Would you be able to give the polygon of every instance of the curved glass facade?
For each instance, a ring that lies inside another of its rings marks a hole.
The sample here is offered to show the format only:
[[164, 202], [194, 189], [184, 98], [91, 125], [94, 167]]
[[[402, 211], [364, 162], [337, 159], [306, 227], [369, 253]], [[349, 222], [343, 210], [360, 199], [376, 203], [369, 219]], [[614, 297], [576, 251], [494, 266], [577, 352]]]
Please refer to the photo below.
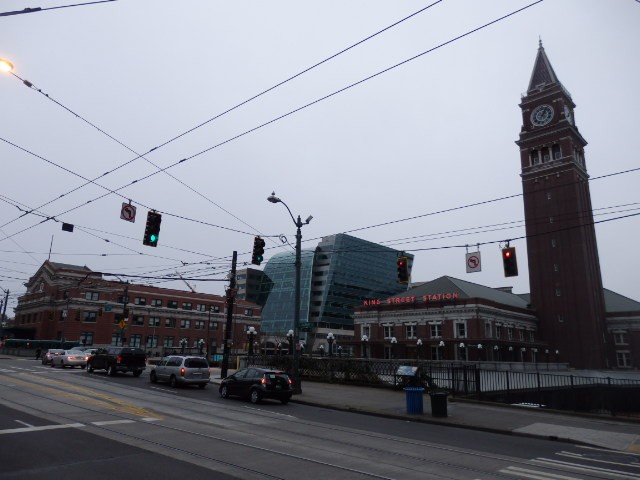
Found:
[[[273, 255], [266, 264], [260, 289], [260, 304], [263, 305], [261, 320], [261, 331], [268, 334], [284, 336], [294, 325], [295, 279], [295, 252], [284, 252]], [[301, 251], [301, 268], [300, 323], [308, 322], [312, 273], [314, 256], [314, 251]]]

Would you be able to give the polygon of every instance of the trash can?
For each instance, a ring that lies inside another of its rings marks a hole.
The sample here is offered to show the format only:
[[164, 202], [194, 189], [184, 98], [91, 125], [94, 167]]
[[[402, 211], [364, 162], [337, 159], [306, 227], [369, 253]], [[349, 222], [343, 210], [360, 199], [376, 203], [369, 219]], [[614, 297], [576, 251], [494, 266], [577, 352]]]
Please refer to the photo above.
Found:
[[431, 409], [433, 417], [447, 417], [447, 399], [448, 393], [445, 391], [433, 391], [429, 393], [431, 401]]
[[423, 414], [423, 396], [424, 388], [420, 387], [405, 387], [404, 389], [406, 396], [406, 410], [408, 414]]

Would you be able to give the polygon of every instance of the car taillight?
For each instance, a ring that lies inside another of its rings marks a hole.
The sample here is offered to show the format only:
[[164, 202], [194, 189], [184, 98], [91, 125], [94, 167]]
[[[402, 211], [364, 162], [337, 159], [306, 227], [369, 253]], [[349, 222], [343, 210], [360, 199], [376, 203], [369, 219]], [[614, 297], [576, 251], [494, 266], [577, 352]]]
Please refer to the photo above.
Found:
[[288, 378], [288, 382], [291, 386], [292, 384], [292, 380], [289, 376]]
[[185, 369], [186, 368], [182, 367], [180, 372], [183, 377], [185, 376]]
[[266, 377], [263, 376], [261, 380], [261, 384], [264, 385], [268, 384], [267, 383], [267, 381]]
[[117, 356], [117, 363], [121, 363], [123, 359], [120, 355], [118, 358]]

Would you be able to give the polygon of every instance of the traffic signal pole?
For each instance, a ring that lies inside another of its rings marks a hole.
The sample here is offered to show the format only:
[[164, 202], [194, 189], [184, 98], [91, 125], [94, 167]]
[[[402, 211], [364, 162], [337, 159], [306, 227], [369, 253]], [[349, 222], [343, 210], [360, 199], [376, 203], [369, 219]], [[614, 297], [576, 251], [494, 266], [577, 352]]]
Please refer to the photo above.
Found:
[[233, 251], [230, 283], [226, 293], [227, 314], [226, 323], [226, 327], [224, 339], [223, 354], [223, 359], [221, 367], [221, 378], [225, 378], [228, 374], [230, 350], [230, 346], [233, 324], [233, 309], [236, 293], [236, 273], [237, 251]]

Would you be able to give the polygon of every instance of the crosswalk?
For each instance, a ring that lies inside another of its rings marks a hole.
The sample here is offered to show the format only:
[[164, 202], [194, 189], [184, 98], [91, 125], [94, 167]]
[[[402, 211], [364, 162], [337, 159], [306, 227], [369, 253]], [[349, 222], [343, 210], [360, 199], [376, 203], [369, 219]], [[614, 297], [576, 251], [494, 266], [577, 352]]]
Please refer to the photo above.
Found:
[[503, 468], [498, 472], [520, 479], [547, 480], [575, 480], [596, 479], [627, 480], [640, 480], [640, 457], [634, 454], [619, 452], [612, 452], [608, 450], [589, 447], [577, 447], [583, 449], [583, 453], [567, 451], [558, 451], [553, 458], [539, 457], [531, 460], [527, 466], [510, 466]]
[[80, 368], [66, 368], [68, 369], [53, 368], [42, 365], [44, 366], [39, 366], [27, 368], [19, 367], [4, 368], [0, 368], [0, 374], [6, 373], [7, 374], [23, 374], [28, 373], [33, 374], [33, 373], [56, 372], [56, 373], [63, 372], [74, 372], [78, 373], [85, 372], [85, 370]]

